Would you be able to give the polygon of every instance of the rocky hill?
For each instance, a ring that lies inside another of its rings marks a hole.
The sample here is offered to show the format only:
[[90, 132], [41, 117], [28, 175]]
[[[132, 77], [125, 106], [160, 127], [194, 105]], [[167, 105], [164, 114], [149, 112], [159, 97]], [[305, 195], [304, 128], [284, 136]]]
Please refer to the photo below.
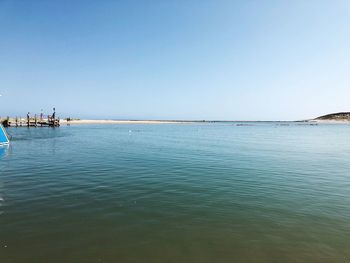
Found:
[[339, 112], [341, 113], [326, 114], [328, 115], [321, 116], [316, 118], [315, 120], [337, 120], [344, 121], [342, 120], [349, 121], [350, 121], [350, 112]]

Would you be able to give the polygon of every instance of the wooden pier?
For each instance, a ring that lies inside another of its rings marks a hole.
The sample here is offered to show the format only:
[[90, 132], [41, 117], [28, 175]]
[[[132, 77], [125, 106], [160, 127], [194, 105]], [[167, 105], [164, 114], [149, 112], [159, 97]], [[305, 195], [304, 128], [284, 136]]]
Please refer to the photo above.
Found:
[[54, 106], [53, 110], [53, 114], [51, 115], [44, 115], [43, 110], [41, 110], [41, 113], [32, 115], [31, 114], [30, 112], [27, 113], [26, 118], [17, 117], [13, 118], [8, 117], [4, 119], [3, 120], [0, 116], [0, 123], [2, 123], [4, 127], [59, 127], [60, 125], [60, 119], [56, 117], [56, 109]]
[[60, 119], [58, 118], [54, 118], [51, 116], [47, 116], [46, 118], [42, 117], [38, 117], [34, 116], [36, 117], [22, 118], [11, 118], [7, 117], [6, 119], [2, 119], [1, 121], [4, 127], [59, 127], [60, 125]]

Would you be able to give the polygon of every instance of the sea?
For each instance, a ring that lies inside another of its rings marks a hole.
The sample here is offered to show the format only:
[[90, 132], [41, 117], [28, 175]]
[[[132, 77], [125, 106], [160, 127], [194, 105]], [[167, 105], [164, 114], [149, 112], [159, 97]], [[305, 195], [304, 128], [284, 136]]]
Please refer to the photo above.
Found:
[[325, 124], [317, 125], [294, 122], [216, 122], [218, 123], [72, 125], [55, 128], [7, 128], [12, 143], [7, 147], [0, 148], [0, 263], [81, 262], [148, 262], [152, 263], [175, 262], [248, 262], [284, 263], [293, 262], [350, 262], [350, 125]]

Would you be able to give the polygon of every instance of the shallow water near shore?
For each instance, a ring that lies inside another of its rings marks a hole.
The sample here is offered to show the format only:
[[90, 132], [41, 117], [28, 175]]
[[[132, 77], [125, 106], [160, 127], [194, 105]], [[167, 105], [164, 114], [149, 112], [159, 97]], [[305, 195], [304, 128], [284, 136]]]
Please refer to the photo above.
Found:
[[313, 126], [291, 123], [284, 125], [277, 123], [254, 123], [240, 125], [236, 123], [192, 124], [75, 125], [56, 128], [13, 128], [7, 129], [13, 140], [9, 148], [0, 150], [0, 262], [208, 262], [350, 262], [350, 125], [323, 125]]

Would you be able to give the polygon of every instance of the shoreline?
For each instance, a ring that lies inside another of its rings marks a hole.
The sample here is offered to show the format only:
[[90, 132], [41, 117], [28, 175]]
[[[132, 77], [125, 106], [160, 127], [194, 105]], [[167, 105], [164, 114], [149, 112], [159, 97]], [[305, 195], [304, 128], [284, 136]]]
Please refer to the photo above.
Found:
[[80, 120], [73, 120], [69, 121], [65, 120], [60, 120], [60, 124], [185, 124], [196, 123], [196, 121], [179, 121], [173, 120], [175, 121], [168, 120], [140, 120], [99, 120], [87, 119], [84, 119]]
[[285, 122], [294, 123], [317, 124], [350, 124], [350, 121], [346, 120], [315, 120], [293, 121], [207, 121], [193, 120], [189, 121], [185, 120], [111, 120], [105, 119], [107, 120], [85, 119], [80, 120], [73, 120], [69, 121], [65, 120], [60, 120], [60, 124], [66, 125], [69, 124], [77, 125], [82, 124], [178, 124], [213, 123], [221, 123], [232, 122], [241, 123], [264, 122], [274, 122], [279, 123], [279, 122], [283, 123]]

